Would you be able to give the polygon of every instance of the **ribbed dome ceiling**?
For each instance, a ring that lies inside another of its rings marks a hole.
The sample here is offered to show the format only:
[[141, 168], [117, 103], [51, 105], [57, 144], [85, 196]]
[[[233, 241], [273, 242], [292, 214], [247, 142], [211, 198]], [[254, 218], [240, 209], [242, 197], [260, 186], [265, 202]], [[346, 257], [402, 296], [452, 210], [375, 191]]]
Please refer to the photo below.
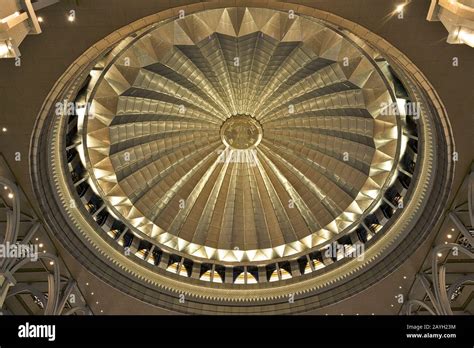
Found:
[[389, 180], [394, 160], [399, 150], [399, 132], [396, 115], [382, 115], [381, 105], [395, 101], [369, 47], [349, 40], [334, 30], [311, 19], [271, 10], [243, 8], [204, 11], [159, 26], [126, 41], [116, 48], [113, 63], [92, 77], [98, 81], [91, 93], [91, 117], [82, 119], [83, 153], [95, 189], [106, 201], [110, 210], [134, 231], [156, 241], [164, 247], [185, 253], [191, 257], [223, 260], [228, 262], [265, 260], [290, 255], [328, 242], [360, 221], [368, 209], [380, 202], [382, 189]]

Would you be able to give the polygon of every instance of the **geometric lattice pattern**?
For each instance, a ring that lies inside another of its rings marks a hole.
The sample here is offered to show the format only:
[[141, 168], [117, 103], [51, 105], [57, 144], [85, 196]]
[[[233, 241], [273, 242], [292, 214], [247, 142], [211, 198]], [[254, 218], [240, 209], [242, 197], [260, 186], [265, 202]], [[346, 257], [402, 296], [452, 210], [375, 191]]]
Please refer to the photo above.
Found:
[[[90, 183], [104, 199], [112, 211], [134, 231], [157, 241], [165, 248], [183, 251], [191, 257], [220, 260], [229, 262], [260, 261], [292, 255], [327, 243], [357, 224], [368, 210], [379, 202], [392, 170], [400, 145], [397, 115], [384, 112], [380, 105], [394, 103], [390, 87], [379, 71], [369, 47], [360, 47], [331, 28], [311, 19], [274, 10], [247, 8], [230, 8], [205, 11], [159, 25], [137, 37], [127, 39], [103, 61], [103, 71], [93, 71], [89, 94], [90, 110], [82, 120], [82, 157], [90, 173]], [[226, 120], [237, 115], [245, 115], [260, 123], [263, 133], [261, 142], [253, 149], [236, 150], [221, 141], [220, 128]]]

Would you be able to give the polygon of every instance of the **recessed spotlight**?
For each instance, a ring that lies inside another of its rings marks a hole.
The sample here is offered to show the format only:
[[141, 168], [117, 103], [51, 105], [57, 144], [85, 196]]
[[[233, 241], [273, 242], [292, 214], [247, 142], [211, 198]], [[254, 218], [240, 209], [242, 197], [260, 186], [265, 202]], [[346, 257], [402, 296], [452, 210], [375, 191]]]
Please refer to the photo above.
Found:
[[96, 301], [96, 304], [99, 304], [99, 301]]
[[43, 18], [44, 17], [37, 17], [38, 22], [42, 23], [44, 21]]
[[50, 261], [49, 263], [50, 265], [54, 265], [54, 261]]
[[101, 313], [103, 313], [103, 310], [100, 310]]
[[75, 18], [75, 16], [73, 15], [69, 15], [68, 18], [69, 23], [70, 22], [74, 22]]
[[371, 313], [371, 315], [375, 315], [375, 313]]
[[9, 199], [12, 199], [14, 197], [13, 193], [9, 193], [8, 196]]
[[40, 238], [35, 238], [36, 241], [40, 240], [38, 239]]
[[403, 276], [403, 279], [407, 279], [407, 276]]
[[449, 239], [453, 238], [452, 237], [452, 234], [448, 234], [447, 237]]
[[402, 286], [399, 286], [399, 289], [402, 289]]
[[89, 283], [87, 281], [86, 286], [89, 286]]
[[46, 250], [43, 250], [43, 253], [46, 253]]
[[450, 228], [452, 229], [450, 230], [454, 232], [456, 230], [454, 228]]
[[406, 4], [401, 4], [397, 5], [395, 10], [397, 14], [398, 13], [401, 13], [403, 10]]
[[2, 127], [2, 132], [7, 132], [7, 128], [6, 127]]
[[442, 257], [442, 253], [437, 253], [438, 258], [439, 257]]
[[94, 292], [91, 292], [91, 295], [94, 295]]
[[40, 243], [39, 246], [41, 248], [43, 248], [44, 244], [42, 243]]
[[7, 190], [9, 188], [6, 186], [4, 186], [4, 190]]
[[391, 307], [394, 307], [393, 303], [392, 305], [391, 303]]

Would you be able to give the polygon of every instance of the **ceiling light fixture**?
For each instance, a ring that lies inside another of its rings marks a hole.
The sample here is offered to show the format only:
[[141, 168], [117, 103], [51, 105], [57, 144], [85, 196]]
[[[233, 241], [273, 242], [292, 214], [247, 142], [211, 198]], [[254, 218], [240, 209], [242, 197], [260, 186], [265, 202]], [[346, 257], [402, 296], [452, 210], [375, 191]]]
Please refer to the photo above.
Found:
[[407, 4], [400, 4], [396, 6], [396, 8], [395, 12], [397, 13], [401, 13], [404, 9], [406, 5]]
[[9, 199], [12, 199], [14, 197], [13, 193], [9, 193], [8, 196]]
[[0, 57], [3, 57], [8, 55], [10, 51], [8, 44], [4, 42], [0, 42]]

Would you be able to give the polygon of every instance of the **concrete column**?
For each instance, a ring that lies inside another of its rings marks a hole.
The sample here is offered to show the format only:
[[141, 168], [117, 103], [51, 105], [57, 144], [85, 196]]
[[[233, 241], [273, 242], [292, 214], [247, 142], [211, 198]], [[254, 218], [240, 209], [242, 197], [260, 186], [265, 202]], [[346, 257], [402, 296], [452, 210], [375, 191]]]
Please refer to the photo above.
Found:
[[291, 262], [290, 260], [290, 264], [292, 277], [299, 276], [301, 275], [298, 262], [296, 260], [292, 260]]
[[195, 262], [194, 262], [192, 270], [191, 277], [193, 279], [199, 279], [200, 272], [201, 266], [202, 265]]
[[167, 253], [163, 253], [160, 259], [159, 265], [158, 266], [163, 269], [166, 269], [168, 265], [169, 259], [169, 255]]
[[267, 282], [267, 278], [266, 271], [265, 267], [259, 267], [258, 270], [259, 279], [259, 283], [265, 283]]
[[225, 278], [224, 283], [228, 284], [232, 284], [233, 282], [233, 268], [229, 267], [227, 267], [225, 273]]

